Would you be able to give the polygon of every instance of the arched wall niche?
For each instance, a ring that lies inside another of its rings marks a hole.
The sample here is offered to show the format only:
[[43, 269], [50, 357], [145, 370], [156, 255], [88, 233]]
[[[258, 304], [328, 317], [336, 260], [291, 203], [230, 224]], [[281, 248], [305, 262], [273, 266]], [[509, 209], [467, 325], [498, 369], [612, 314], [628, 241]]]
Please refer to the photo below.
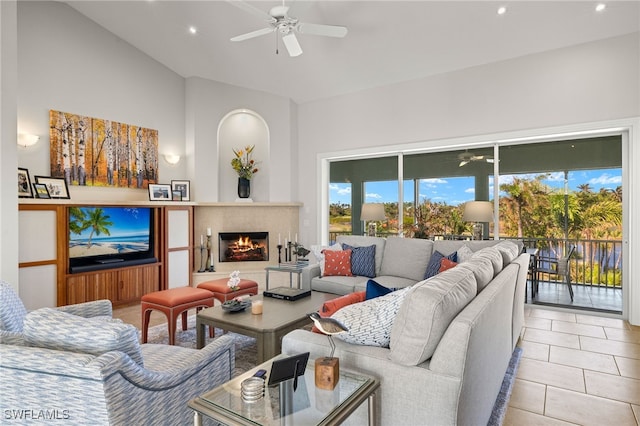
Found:
[[256, 161], [258, 170], [251, 181], [251, 200], [258, 202], [268, 202], [270, 198], [269, 193], [269, 161], [270, 139], [269, 127], [261, 115], [248, 109], [238, 109], [230, 112], [221, 119], [218, 127], [219, 189], [218, 187], [219, 201], [224, 202], [238, 201], [237, 188], [238, 176], [231, 166], [231, 161], [234, 157], [234, 150], [243, 149], [248, 146], [255, 146], [252, 157]]

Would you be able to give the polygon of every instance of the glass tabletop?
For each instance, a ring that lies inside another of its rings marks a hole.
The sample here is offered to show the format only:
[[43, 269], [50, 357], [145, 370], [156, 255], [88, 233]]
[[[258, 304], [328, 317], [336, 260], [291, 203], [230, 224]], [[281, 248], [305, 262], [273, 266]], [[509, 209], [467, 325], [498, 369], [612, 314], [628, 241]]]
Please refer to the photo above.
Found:
[[250, 377], [259, 369], [265, 369], [269, 375], [272, 362], [286, 356], [279, 356], [260, 365], [237, 377], [223, 385], [201, 396], [198, 401], [226, 419], [233, 420], [242, 424], [270, 425], [295, 424], [321, 424], [343, 406], [349, 404], [364, 392], [371, 392], [370, 386], [377, 382], [370, 377], [346, 371], [341, 371], [338, 383], [334, 390], [326, 390], [315, 387], [315, 372], [313, 360], [309, 360], [304, 375], [298, 378], [297, 389], [293, 389], [293, 379], [274, 386], [265, 386], [265, 396], [254, 402], [244, 402], [241, 396], [241, 382]]

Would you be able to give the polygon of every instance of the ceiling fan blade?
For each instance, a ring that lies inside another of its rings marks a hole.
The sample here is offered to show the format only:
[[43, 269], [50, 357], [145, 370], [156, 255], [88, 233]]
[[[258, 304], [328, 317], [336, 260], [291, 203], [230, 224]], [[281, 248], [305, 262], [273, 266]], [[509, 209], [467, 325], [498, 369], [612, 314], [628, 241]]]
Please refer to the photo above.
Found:
[[253, 38], [257, 37], [271, 33], [275, 31], [275, 28], [265, 28], [236, 36], [230, 39], [230, 40], [235, 42], [238, 41], [242, 41]]
[[267, 13], [241, 0], [227, 0], [227, 2], [236, 7], [247, 12], [256, 16], [270, 23], [276, 22], [276, 19]]
[[469, 163], [469, 161], [467, 160], [463, 160], [459, 163], [458, 167], [462, 167]]
[[283, 42], [290, 56], [294, 57], [298, 56], [303, 53], [301, 47], [294, 33], [289, 33], [282, 37]]
[[299, 33], [305, 34], [325, 36], [336, 37], [340, 38], [346, 36], [348, 31], [346, 27], [340, 26], [318, 24], [304, 23], [299, 23], [296, 28]]

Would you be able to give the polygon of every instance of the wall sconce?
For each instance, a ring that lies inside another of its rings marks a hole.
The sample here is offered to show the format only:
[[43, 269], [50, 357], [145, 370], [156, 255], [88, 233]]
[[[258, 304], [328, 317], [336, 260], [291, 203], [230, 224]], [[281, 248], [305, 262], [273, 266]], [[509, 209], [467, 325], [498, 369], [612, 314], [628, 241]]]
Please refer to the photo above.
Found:
[[473, 226], [473, 240], [479, 240], [483, 239], [483, 227], [482, 223], [487, 222], [493, 222], [493, 203], [488, 201], [471, 201], [464, 204], [463, 221], [468, 222], [475, 222]]
[[20, 133], [22, 134], [18, 134], [17, 144], [25, 148], [35, 145], [38, 141], [40, 137], [38, 135], [26, 134]]
[[368, 222], [368, 227], [367, 236], [376, 236], [376, 221], [386, 220], [383, 204], [379, 203], [362, 203], [361, 220], [367, 222]]
[[175, 165], [179, 162], [181, 158], [180, 155], [166, 154], [164, 156], [166, 162], [171, 165]]

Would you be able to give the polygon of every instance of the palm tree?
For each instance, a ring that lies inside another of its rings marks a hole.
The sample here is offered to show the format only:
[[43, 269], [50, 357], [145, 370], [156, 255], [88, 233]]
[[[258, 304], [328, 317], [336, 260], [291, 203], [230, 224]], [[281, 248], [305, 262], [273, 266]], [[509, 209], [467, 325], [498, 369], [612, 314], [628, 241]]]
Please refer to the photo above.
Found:
[[100, 208], [96, 208], [88, 211], [88, 219], [83, 223], [84, 229], [88, 229], [90, 226], [91, 230], [88, 240], [87, 247], [90, 248], [92, 239], [94, 234], [99, 236], [102, 232], [107, 235], [111, 235], [108, 227], [113, 225], [113, 222], [110, 221], [110, 216], [104, 214], [104, 210]]
[[77, 207], [69, 207], [69, 229], [70, 233], [79, 234], [87, 228], [83, 227], [85, 222], [86, 217], [85, 213], [81, 208]]
[[500, 204], [504, 206], [503, 213], [506, 219], [510, 219], [516, 223], [517, 229], [517, 237], [522, 239], [525, 219], [523, 212], [530, 213], [536, 203], [536, 196], [545, 193], [541, 180], [547, 175], [540, 175], [531, 180], [524, 178], [514, 177], [512, 183], [500, 184], [500, 189], [508, 195], [502, 198]]

